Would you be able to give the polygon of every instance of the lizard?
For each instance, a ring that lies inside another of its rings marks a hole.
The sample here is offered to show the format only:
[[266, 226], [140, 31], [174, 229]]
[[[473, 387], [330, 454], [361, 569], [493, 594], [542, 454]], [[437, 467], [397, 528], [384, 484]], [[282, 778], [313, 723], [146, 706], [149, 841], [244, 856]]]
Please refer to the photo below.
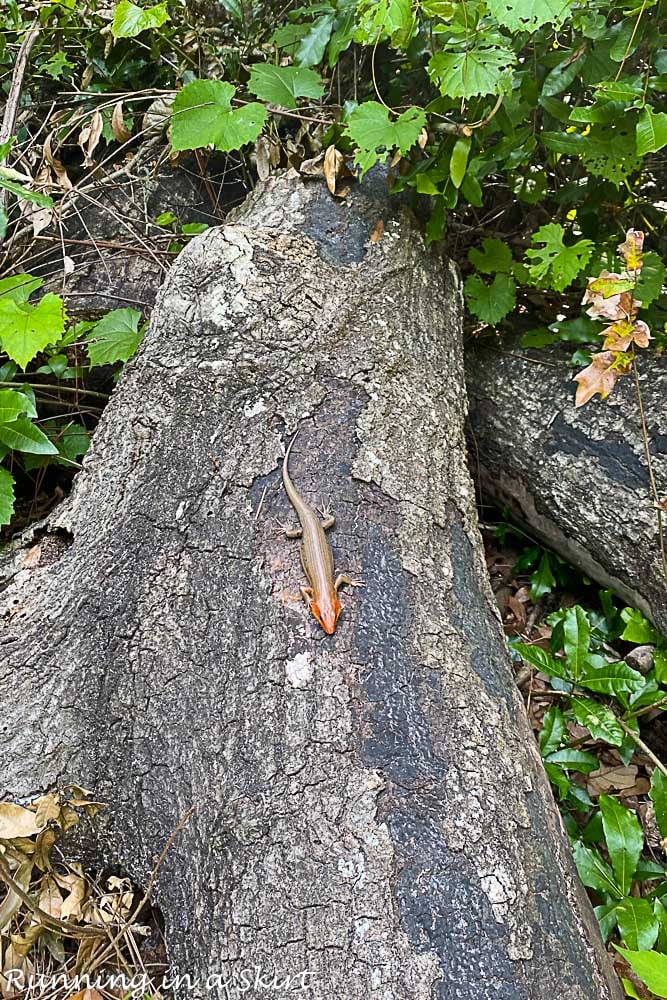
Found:
[[341, 605], [338, 595], [339, 588], [345, 584], [355, 587], [363, 586], [363, 582], [353, 579], [346, 574], [339, 574], [334, 578], [334, 563], [332, 550], [324, 532], [335, 525], [335, 517], [327, 511], [322, 511], [322, 521], [317, 512], [299, 493], [289, 475], [288, 460], [297, 434], [295, 433], [285, 453], [282, 468], [282, 475], [285, 491], [299, 519], [300, 528], [281, 527], [288, 538], [302, 538], [300, 551], [302, 567], [310, 586], [300, 586], [300, 595], [326, 634], [333, 635], [341, 610]]

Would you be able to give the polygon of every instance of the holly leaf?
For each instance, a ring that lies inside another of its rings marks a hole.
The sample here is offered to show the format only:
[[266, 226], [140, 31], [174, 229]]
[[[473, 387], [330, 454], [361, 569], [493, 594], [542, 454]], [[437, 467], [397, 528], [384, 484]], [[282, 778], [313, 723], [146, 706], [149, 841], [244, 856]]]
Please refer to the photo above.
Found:
[[128, 0], [121, 0], [114, 9], [111, 31], [114, 38], [127, 37], [135, 37], [145, 30], [159, 27], [169, 19], [166, 2], [160, 3], [152, 7], [144, 8], [138, 6]]
[[621, 898], [623, 894], [616, 882], [613, 871], [602, 858], [598, 851], [585, 845], [581, 841], [577, 841], [573, 849], [574, 859], [580, 878], [584, 885], [611, 895], [617, 899]]
[[528, 268], [530, 276], [534, 283], [551, 287], [557, 291], [563, 291], [589, 262], [595, 243], [587, 239], [579, 240], [571, 246], [566, 246], [563, 239], [565, 231], [560, 224], [550, 223], [540, 227], [533, 235], [532, 242], [545, 244], [540, 248], [533, 248], [526, 250], [525, 255], [533, 262]]
[[512, 648], [517, 651], [524, 661], [534, 666], [540, 671], [550, 676], [556, 677], [566, 681], [571, 682], [571, 677], [566, 663], [562, 660], [558, 660], [547, 651], [538, 646], [533, 646], [523, 643], [515, 643]]
[[197, 80], [185, 85], [175, 98], [171, 122], [171, 143], [174, 150], [194, 149], [210, 145], [222, 151], [238, 150], [244, 145], [255, 140], [261, 131], [267, 116], [264, 106], [256, 102], [232, 110], [231, 101], [236, 91], [230, 83], [214, 80]]
[[443, 96], [469, 98], [476, 95], [497, 94], [505, 93], [511, 89], [512, 74], [511, 69], [516, 59], [515, 54], [509, 49], [497, 47], [473, 47], [464, 52], [441, 52], [432, 57], [427, 67], [428, 74]]
[[20, 417], [10, 423], [0, 424], [0, 442], [13, 450], [27, 453], [47, 455], [58, 453], [58, 449], [40, 429], [26, 417]]
[[471, 313], [485, 323], [493, 326], [513, 310], [516, 302], [516, 286], [513, 278], [507, 274], [496, 273], [492, 283], [488, 286], [478, 274], [469, 275], [464, 284], [464, 291], [467, 306]]
[[567, 662], [574, 680], [577, 681], [585, 667], [589, 654], [590, 632], [590, 624], [585, 611], [581, 606], [575, 605], [567, 610], [563, 618], [563, 627], [564, 649]]
[[661, 835], [663, 839], [667, 838], [667, 779], [660, 769], [656, 767], [653, 772], [651, 778], [651, 786], [649, 791], [649, 795], [653, 803], [656, 822]]
[[46, 293], [35, 307], [26, 302], [20, 304], [8, 297], [0, 298], [0, 336], [3, 349], [7, 355], [25, 370], [29, 362], [50, 343], [55, 344], [64, 333], [66, 316], [62, 299], [53, 293]]
[[637, 155], [642, 156], [652, 152], [657, 152], [667, 144], [667, 113], [663, 112], [656, 113], [647, 105], [641, 113], [636, 126], [636, 141]]
[[566, 720], [562, 711], [558, 706], [551, 706], [544, 715], [543, 724], [539, 737], [539, 744], [541, 753], [543, 757], [547, 756], [554, 752], [559, 748], [567, 730]]
[[548, 552], [544, 551], [541, 556], [540, 561], [536, 569], [531, 573], [530, 578], [531, 587], [530, 588], [531, 600], [536, 601], [546, 594], [551, 592], [556, 583], [552, 568], [550, 556]]
[[5, 525], [10, 523], [14, 510], [14, 478], [8, 470], [0, 467], [0, 525]]
[[487, 5], [491, 13], [498, 21], [502, 25], [515, 33], [527, 31], [534, 32], [544, 24], [551, 22], [555, 25], [561, 25], [567, 16], [574, 0], [523, 0], [519, 3], [514, 0], [487, 0]]
[[91, 367], [128, 360], [137, 350], [143, 335], [143, 328], [138, 328], [141, 315], [137, 310], [125, 308], [111, 311], [92, 327], [91, 334], [91, 341], [87, 343], [86, 347]]
[[646, 683], [643, 676], [622, 661], [612, 663], [605, 661], [601, 656], [589, 656], [584, 670], [578, 681], [579, 685], [597, 693], [607, 694], [617, 697], [621, 694], [627, 694], [634, 695], [643, 689]]
[[287, 109], [296, 109], [298, 97], [320, 98], [324, 90], [324, 85], [319, 75], [313, 70], [299, 66], [279, 66], [268, 64], [254, 64], [251, 68], [251, 74], [246, 88], [262, 100], [276, 104]]
[[364, 102], [351, 113], [348, 126], [350, 136], [358, 147], [355, 162], [361, 169], [361, 177], [379, 159], [378, 150], [390, 151], [396, 148], [403, 156], [415, 144], [426, 121], [426, 115], [422, 109], [410, 108], [404, 112], [394, 121], [389, 120], [389, 109], [376, 102]]
[[500, 239], [487, 238], [482, 241], [482, 250], [471, 248], [468, 254], [468, 259], [477, 271], [488, 274], [500, 272], [506, 273], [511, 271], [513, 261], [511, 251]]

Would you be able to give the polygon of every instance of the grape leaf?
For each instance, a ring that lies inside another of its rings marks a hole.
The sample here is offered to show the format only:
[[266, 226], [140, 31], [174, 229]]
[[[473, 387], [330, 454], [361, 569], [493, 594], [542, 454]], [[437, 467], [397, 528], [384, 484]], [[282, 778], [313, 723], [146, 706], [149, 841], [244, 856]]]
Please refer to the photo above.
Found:
[[64, 332], [66, 315], [61, 298], [52, 293], [46, 293], [35, 307], [26, 302], [21, 304], [7, 297], [0, 298], [0, 326], [2, 347], [9, 357], [24, 369], [33, 358], [50, 343], [56, 344]]
[[509, 49], [497, 47], [474, 47], [462, 52], [441, 52], [433, 56], [428, 65], [428, 74], [444, 96], [469, 98], [476, 95], [499, 94], [507, 92], [511, 87], [511, 68], [515, 61], [515, 54]]
[[543, 25], [549, 22], [559, 25], [564, 21], [574, 0], [514, 0], [487, 0], [487, 5], [492, 15], [504, 26], [514, 32], [528, 31], [533, 32]]
[[529, 267], [530, 276], [534, 283], [548, 286], [557, 291], [563, 291], [585, 267], [592, 254], [594, 243], [587, 239], [579, 240], [571, 246], [566, 246], [563, 241], [564, 229], [559, 223], [549, 223], [539, 228], [532, 236], [533, 243], [543, 243], [545, 247], [526, 249], [526, 255], [533, 263]]
[[416, 108], [410, 108], [404, 112], [394, 121], [390, 121], [388, 108], [376, 102], [364, 102], [351, 113], [348, 126], [350, 136], [358, 147], [354, 162], [361, 167], [361, 176], [378, 160], [378, 149], [391, 150], [396, 148], [404, 155], [416, 142], [425, 123], [426, 116], [424, 111]]
[[490, 325], [494, 325], [507, 315], [514, 308], [516, 301], [516, 286], [514, 280], [511, 276], [501, 273], [496, 273], [492, 283], [488, 286], [478, 274], [469, 275], [466, 279], [464, 286], [465, 297], [467, 306], [471, 313], [484, 322]]
[[0, 279], [0, 297], [6, 297], [20, 304], [27, 302], [32, 293], [43, 285], [43, 279], [25, 273], [22, 273]]
[[261, 131], [267, 116], [265, 107], [256, 101], [232, 110], [231, 102], [236, 90], [230, 83], [214, 80], [197, 80], [185, 85], [175, 98], [171, 122], [171, 143], [174, 150], [194, 149], [211, 144], [221, 151], [229, 151], [239, 149], [244, 145], [255, 140]]
[[660, 256], [652, 251], [643, 255], [643, 262], [635, 290], [634, 295], [645, 307], [660, 296], [665, 279], [665, 266]]
[[126, 37], [135, 37], [145, 30], [159, 27], [169, 19], [166, 2], [160, 3], [152, 7], [144, 8], [138, 6], [128, 0], [121, 0], [114, 9], [111, 31], [114, 38]]
[[499, 239], [488, 238], [482, 241], [482, 250], [471, 248], [468, 254], [468, 259], [477, 271], [488, 274], [500, 272], [510, 272], [512, 265], [512, 254], [508, 247]]
[[14, 478], [8, 470], [0, 467], [0, 525], [4, 525], [9, 524], [14, 510]]
[[98, 322], [91, 330], [92, 341], [87, 343], [86, 347], [91, 367], [113, 363], [120, 360], [127, 361], [136, 351], [141, 341], [143, 334], [143, 329], [139, 329], [140, 313], [132, 308], [125, 308], [111, 311]]
[[278, 105], [287, 109], [296, 109], [298, 97], [320, 98], [324, 90], [324, 85], [319, 75], [314, 71], [305, 67], [289, 66], [282, 67], [268, 64], [254, 64], [251, 68], [251, 74], [246, 88], [261, 99]]
[[14, 450], [34, 454], [57, 454], [58, 450], [44, 433], [26, 417], [20, 417], [10, 423], [0, 424], [0, 441], [8, 447]]

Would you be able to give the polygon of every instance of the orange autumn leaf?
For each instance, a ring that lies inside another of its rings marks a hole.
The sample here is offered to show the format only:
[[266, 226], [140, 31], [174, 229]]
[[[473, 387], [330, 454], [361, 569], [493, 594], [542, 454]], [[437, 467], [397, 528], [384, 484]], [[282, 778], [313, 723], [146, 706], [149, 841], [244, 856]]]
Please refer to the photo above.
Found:
[[627, 351], [631, 343], [641, 348], [647, 347], [651, 338], [649, 328], [645, 322], [636, 320], [633, 324], [626, 320], [621, 320], [601, 332], [605, 339], [603, 345], [604, 351], [623, 352]]
[[579, 407], [588, 402], [598, 392], [603, 400], [610, 394], [620, 376], [629, 372], [629, 360], [612, 351], [605, 351], [592, 356], [591, 364], [573, 378], [579, 383], [576, 391], [575, 406]]
[[637, 271], [641, 269], [643, 262], [643, 252], [644, 232], [633, 229], [629, 229], [626, 234], [625, 242], [619, 245], [619, 253], [625, 262], [629, 271]]

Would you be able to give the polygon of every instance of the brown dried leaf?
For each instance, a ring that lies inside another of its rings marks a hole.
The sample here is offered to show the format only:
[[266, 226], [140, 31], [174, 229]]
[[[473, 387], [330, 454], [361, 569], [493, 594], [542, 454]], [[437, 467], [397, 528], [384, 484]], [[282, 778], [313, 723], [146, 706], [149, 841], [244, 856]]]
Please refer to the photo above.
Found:
[[86, 897], [87, 887], [80, 865], [71, 865], [74, 870], [68, 876], [55, 876], [57, 883], [68, 892], [68, 896], [62, 901], [61, 916], [63, 920], [73, 919], [77, 920], [82, 918], [83, 906]]
[[324, 157], [324, 166], [323, 170], [328, 189], [332, 195], [336, 193], [336, 186], [337, 180], [344, 170], [345, 166], [345, 160], [343, 155], [333, 144], [326, 149]]
[[123, 106], [122, 101], [118, 101], [115, 105], [112, 113], [111, 122], [111, 126], [113, 134], [116, 140], [122, 143], [127, 142], [131, 137], [131, 133], [127, 128], [124, 122], [123, 115]]
[[23, 935], [15, 934], [10, 935], [11, 942], [17, 955], [24, 957], [27, 956], [42, 933], [44, 929], [44, 925], [40, 923], [35, 923], [28, 926]]
[[0, 802], [0, 840], [9, 840], [21, 837], [30, 837], [36, 835], [44, 827], [39, 825], [36, 813], [21, 806], [8, 802]]
[[[312, 158], [302, 160], [298, 169], [301, 174], [308, 177], [320, 177], [324, 175], [324, 165], [325, 153], [321, 152], [316, 156]], [[288, 152], [292, 144], [288, 141]]]
[[622, 356], [610, 351], [605, 351], [592, 356], [591, 364], [586, 368], [573, 377], [579, 383], [575, 398], [575, 406], [580, 407], [589, 401], [594, 395], [599, 393], [603, 399], [610, 394], [620, 376], [629, 372], [629, 365]]
[[633, 323], [621, 320], [601, 332], [605, 337], [603, 345], [604, 350], [608, 350], [616, 352], [626, 352], [633, 341], [639, 347], [643, 348], [647, 347], [651, 338], [649, 327], [645, 322], [637, 320]]
[[52, 150], [52, 141], [54, 137], [54, 132], [51, 132], [47, 137], [43, 145], [43, 156], [46, 161], [55, 175], [57, 183], [65, 190], [71, 190], [73, 186], [71, 181], [63, 164], [54, 154]]
[[271, 168], [270, 157], [270, 144], [268, 138], [261, 134], [256, 141], [255, 146], [256, 163], [258, 176], [260, 181], [264, 181], [269, 177]]
[[381, 219], [376, 222], [376, 223], [371, 233], [369, 238], [371, 243], [378, 243], [381, 239], [384, 233], [385, 226], [384, 221]]
[[47, 828], [37, 836], [34, 860], [37, 867], [43, 871], [51, 870], [50, 852], [57, 838], [56, 831], [52, 828]]
[[56, 794], [49, 794], [36, 799], [33, 803], [36, 807], [36, 820], [40, 829], [46, 827], [48, 823], [59, 819], [61, 810], [60, 797]]
[[82, 128], [78, 139], [78, 143], [84, 154], [84, 162], [86, 166], [90, 166], [93, 162], [92, 155], [98, 144], [103, 131], [103, 120], [101, 114], [96, 110], [92, 116], [89, 123]]
[[[13, 918], [23, 904], [19, 896], [9, 887], [8, 890], [0, 906], [0, 934], [4, 933], [7, 929]], [[19, 865], [17, 869], [12, 873], [12, 877], [19, 887], [26, 893], [29, 887], [33, 869], [33, 862], [28, 860]]]
[[[591, 304], [586, 311], [588, 316], [594, 319], [607, 319], [612, 321], [633, 319], [636, 314], [641, 303], [633, 297], [627, 289], [627, 282], [622, 275], [604, 270], [599, 277], [588, 279], [587, 287], [582, 300], [583, 305]], [[609, 294], [616, 282], [620, 290], [613, 294]]]
[[51, 876], [47, 875], [42, 879], [38, 904], [40, 908], [52, 916], [57, 919], [61, 919], [61, 914], [63, 898], [55, 881]]
[[601, 794], [607, 794], [624, 790], [628, 795], [628, 790], [634, 787], [637, 779], [638, 769], [637, 765], [602, 765], [599, 769], [590, 773], [587, 778], [586, 787], [589, 795], [597, 796]]

